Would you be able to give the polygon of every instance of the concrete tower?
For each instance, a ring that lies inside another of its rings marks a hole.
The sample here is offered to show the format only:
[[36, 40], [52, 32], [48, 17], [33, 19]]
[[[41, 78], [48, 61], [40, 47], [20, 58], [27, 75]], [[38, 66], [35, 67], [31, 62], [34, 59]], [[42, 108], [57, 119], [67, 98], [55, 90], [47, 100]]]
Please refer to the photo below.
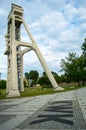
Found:
[[[8, 94], [8, 97], [18, 96], [20, 95], [20, 91], [24, 91], [23, 78], [23, 55], [27, 52], [33, 50], [34, 50], [38, 58], [46, 73], [54, 89], [61, 90], [63, 90], [57, 84], [54, 78], [45, 61], [35, 41], [32, 35], [23, 18], [23, 11], [22, 7], [14, 4], [12, 4], [12, 7], [8, 17], [7, 32], [6, 37], [5, 35], [6, 41], [6, 49], [5, 54], [7, 55], [8, 59], [8, 63], [7, 82], [7, 86], [6, 90]], [[21, 41], [21, 24], [23, 24], [26, 31], [28, 35], [31, 40], [31, 43], [26, 43], [28, 42]], [[27, 47], [25, 49], [21, 50], [21, 46]]]

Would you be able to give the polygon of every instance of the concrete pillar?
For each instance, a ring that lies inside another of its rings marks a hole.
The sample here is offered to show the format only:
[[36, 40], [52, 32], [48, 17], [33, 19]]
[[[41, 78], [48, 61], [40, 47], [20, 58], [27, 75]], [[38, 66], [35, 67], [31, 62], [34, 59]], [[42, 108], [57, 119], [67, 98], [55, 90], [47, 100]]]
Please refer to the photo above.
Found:
[[10, 82], [11, 82], [9, 90], [8, 97], [9, 97], [13, 96], [11, 97], [15, 96], [19, 96], [20, 94], [18, 88], [18, 83], [17, 70], [17, 55], [16, 51], [15, 38], [15, 25], [14, 14], [12, 17], [12, 29], [11, 27], [12, 31], [12, 35], [11, 33], [12, 37], [11, 35], [12, 40], [11, 38], [12, 46], [12, 50], [11, 54], [12, 52], [11, 57], [11, 68], [10, 72], [11, 70], [10, 74], [11, 72], [11, 76], [10, 79], [11, 77]]
[[50, 70], [43, 57], [38, 47], [36, 46], [34, 47], [36, 47], [35, 51], [41, 64], [45, 71], [51, 83], [51, 84], [55, 90], [58, 86], [58, 85], [55, 80]]
[[52, 85], [54, 89], [59, 90], [64, 90], [60, 87], [59, 87], [52, 74], [45, 61], [36, 43], [31, 33], [26, 24], [24, 20], [22, 18], [22, 21], [27, 32], [32, 42], [32, 47], [33, 45], [34, 50], [36, 53], [41, 63], [41, 64], [43, 67]]
[[9, 82], [9, 67], [7, 73], [7, 78], [6, 89], [6, 93], [9, 93], [9, 85], [10, 87]]
[[21, 66], [21, 71], [20, 69], [21, 73], [21, 80], [20, 78], [21, 86], [20, 91], [23, 92], [24, 92], [24, 88], [23, 77], [23, 56], [24, 55], [20, 54]]

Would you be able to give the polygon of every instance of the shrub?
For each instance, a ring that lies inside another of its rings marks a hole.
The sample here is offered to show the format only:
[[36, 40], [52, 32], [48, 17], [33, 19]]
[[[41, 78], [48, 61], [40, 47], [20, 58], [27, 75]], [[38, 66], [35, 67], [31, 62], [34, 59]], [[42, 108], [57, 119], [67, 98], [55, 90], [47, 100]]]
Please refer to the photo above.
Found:
[[6, 89], [6, 80], [0, 80], [0, 89]]

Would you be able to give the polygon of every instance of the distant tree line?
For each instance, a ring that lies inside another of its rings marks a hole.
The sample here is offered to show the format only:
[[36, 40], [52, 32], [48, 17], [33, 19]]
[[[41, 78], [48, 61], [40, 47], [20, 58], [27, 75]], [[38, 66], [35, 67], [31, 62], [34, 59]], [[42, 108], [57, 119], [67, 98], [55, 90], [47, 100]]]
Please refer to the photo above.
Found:
[[[48, 78], [46, 73], [44, 71], [41, 77], [39, 77], [39, 73], [35, 70], [31, 70], [28, 74], [28, 72], [25, 73], [25, 78], [27, 79], [28, 83], [27, 87], [28, 86], [30, 86], [30, 87], [34, 85], [39, 84], [43, 86], [45, 85], [46, 86], [47, 85], [48, 86], [52, 85], [51, 84]], [[53, 75], [55, 79], [58, 83], [63, 82], [65, 81], [63, 80], [65, 80], [63, 75], [59, 76], [56, 72], [52, 72]], [[24, 85], [26, 86], [25, 82]]]
[[[52, 72], [52, 73], [54, 77], [57, 82], [58, 83], [67, 82], [65, 83], [76, 82], [78, 83], [78, 87], [79, 86], [82, 84], [84, 86], [86, 82], [86, 38], [85, 40], [81, 47], [82, 51], [82, 54], [79, 56], [77, 56], [77, 54], [73, 52], [71, 53], [69, 53], [68, 57], [64, 58], [66, 59], [61, 59], [61, 69], [62, 67], [61, 71], [64, 71], [64, 74], [60, 76], [55, 72]], [[28, 81], [28, 86], [32, 86], [37, 84], [44, 85], [51, 85], [46, 73], [44, 71], [41, 77], [39, 77], [39, 73], [35, 70], [31, 70], [28, 74], [28, 72], [25, 73], [25, 77]]]

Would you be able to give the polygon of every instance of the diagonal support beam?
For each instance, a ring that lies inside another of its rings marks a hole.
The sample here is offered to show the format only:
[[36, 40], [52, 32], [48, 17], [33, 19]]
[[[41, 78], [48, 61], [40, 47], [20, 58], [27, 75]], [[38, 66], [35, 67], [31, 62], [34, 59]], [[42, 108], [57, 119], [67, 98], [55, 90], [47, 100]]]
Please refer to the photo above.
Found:
[[26, 48], [25, 49], [21, 51], [22, 55], [23, 55], [28, 52], [32, 50], [33, 49], [28, 47]]
[[23, 24], [26, 30], [28, 35], [30, 38], [32, 42], [32, 48], [33, 46], [35, 53], [36, 51], [37, 56], [40, 61], [40, 62], [46, 73], [54, 89], [61, 90], [62, 90], [62, 88], [58, 86], [58, 85], [53, 76], [51, 72], [44, 59], [35, 41], [31, 33], [24, 20], [22, 19]]

